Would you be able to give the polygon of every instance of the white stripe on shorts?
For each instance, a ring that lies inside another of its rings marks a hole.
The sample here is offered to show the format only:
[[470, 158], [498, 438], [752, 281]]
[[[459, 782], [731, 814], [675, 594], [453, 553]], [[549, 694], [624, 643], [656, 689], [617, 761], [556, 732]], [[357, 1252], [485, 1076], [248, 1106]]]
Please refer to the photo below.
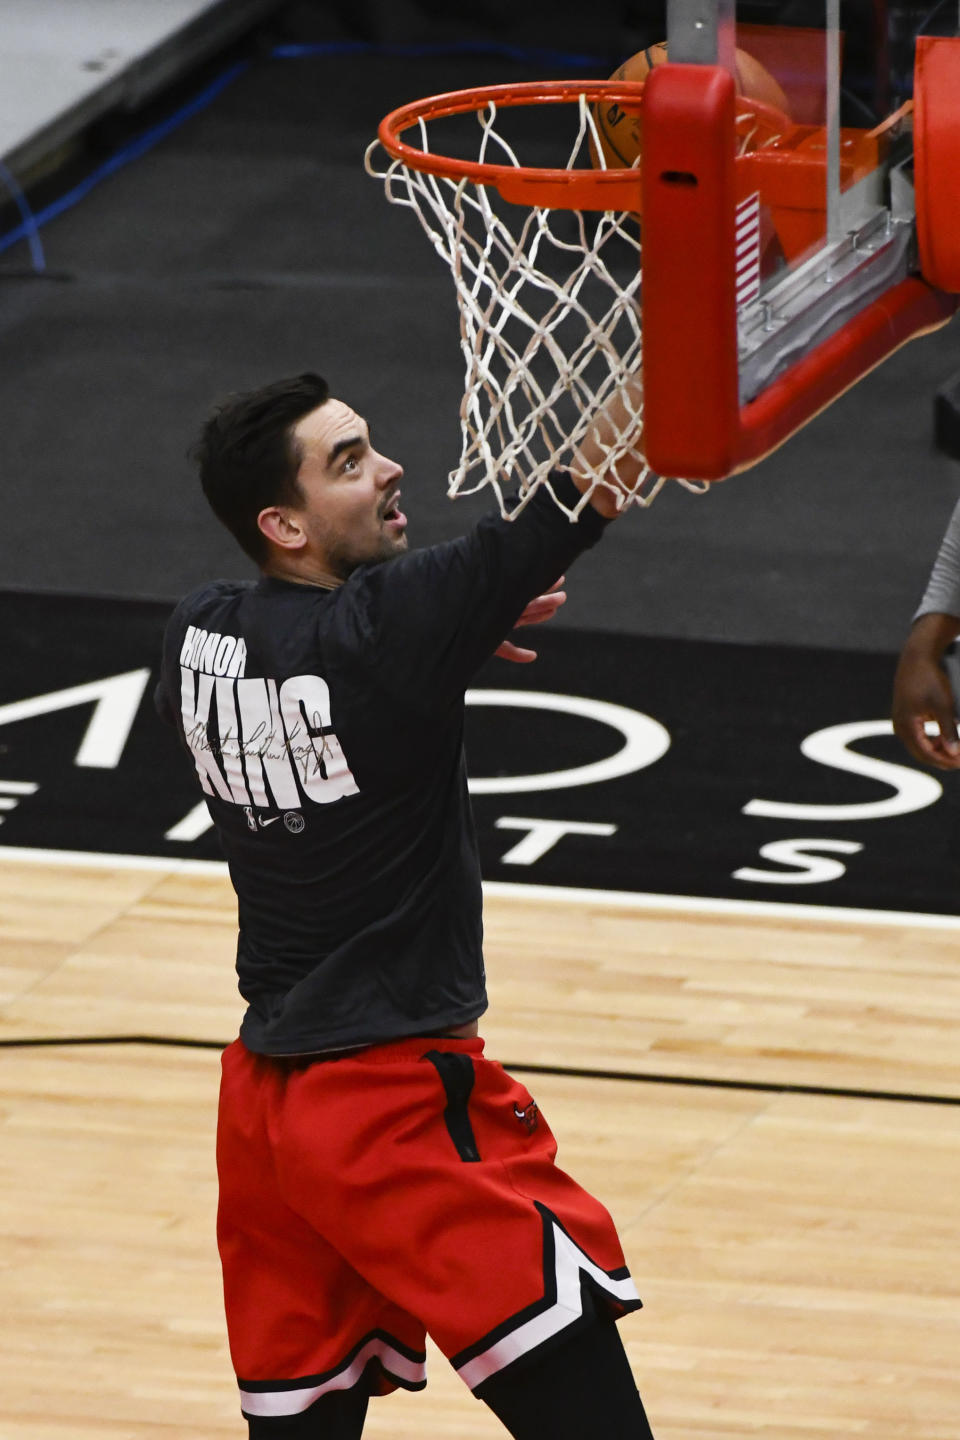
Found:
[[638, 1301], [639, 1297], [632, 1278], [614, 1279], [596, 1265], [552, 1220], [556, 1273], [556, 1300], [552, 1306], [525, 1322], [477, 1356], [459, 1366], [457, 1372], [471, 1390], [515, 1360], [530, 1352], [582, 1316], [581, 1274], [587, 1275], [602, 1289], [622, 1302]]
[[242, 1411], [245, 1415], [267, 1417], [295, 1415], [307, 1410], [315, 1401], [331, 1391], [351, 1388], [358, 1383], [366, 1366], [372, 1358], [377, 1357], [389, 1374], [411, 1385], [422, 1385], [426, 1380], [426, 1362], [413, 1360], [394, 1349], [384, 1338], [372, 1336], [353, 1358], [349, 1365], [317, 1384], [291, 1389], [280, 1389], [273, 1391], [250, 1391], [240, 1388]]

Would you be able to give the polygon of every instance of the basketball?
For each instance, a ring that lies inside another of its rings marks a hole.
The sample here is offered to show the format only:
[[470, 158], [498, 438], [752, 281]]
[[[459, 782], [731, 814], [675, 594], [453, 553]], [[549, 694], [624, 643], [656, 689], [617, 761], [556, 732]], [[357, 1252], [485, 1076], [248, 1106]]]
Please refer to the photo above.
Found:
[[[600, 101], [592, 108], [607, 168], [631, 168], [637, 163], [641, 152], [641, 118], [638, 114], [627, 115], [616, 102]], [[735, 52], [735, 82], [737, 94], [762, 102], [789, 115], [787, 98], [777, 81], [758, 61], [738, 48]], [[620, 65], [610, 78], [614, 81], [640, 82], [644, 80], [653, 68], [667, 61], [667, 44], [662, 42], [636, 53]], [[601, 165], [591, 140], [591, 157], [595, 168]]]

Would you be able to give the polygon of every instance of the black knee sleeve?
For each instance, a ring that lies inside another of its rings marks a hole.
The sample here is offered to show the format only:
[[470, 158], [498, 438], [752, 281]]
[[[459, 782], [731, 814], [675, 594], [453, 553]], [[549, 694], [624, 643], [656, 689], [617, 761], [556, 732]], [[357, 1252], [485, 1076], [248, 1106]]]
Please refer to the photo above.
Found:
[[250, 1440], [360, 1440], [365, 1419], [369, 1396], [360, 1385], [348, 1390], [332, 1391], [315, 1402], [308, 1410], [293, 1416], [267, 1417], [247, 1417]]
[[479, 1386], [476, 1393], [498, 1417], [515, 1440], [623, 1440], [654, 1440], [615, 1324], [600, 1319], [528, 1363], [509, 1367]]

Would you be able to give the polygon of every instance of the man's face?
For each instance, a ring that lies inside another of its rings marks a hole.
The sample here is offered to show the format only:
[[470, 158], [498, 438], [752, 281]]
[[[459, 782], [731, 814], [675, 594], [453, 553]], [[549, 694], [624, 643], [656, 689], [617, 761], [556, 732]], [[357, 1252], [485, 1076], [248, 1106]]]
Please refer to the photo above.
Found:
[[398, 506], [403, 468], [372, 449], [367, 423], [343, 402], [332, 398], [302, 418], [293, 430], [303, 456], [297, 479], [303, 498], [294, 513], [306, 534], [311, 558], [317, 559], [333, 578], [344, 580], [359, 564], [381, 562], [407, 549], [406, 518]]

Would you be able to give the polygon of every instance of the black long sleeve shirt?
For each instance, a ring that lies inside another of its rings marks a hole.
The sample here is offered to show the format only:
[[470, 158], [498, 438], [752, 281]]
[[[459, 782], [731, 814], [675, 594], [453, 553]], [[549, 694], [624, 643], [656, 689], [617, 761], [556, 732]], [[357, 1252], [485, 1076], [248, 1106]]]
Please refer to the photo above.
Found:
[[[315, 1053], [455, 1027], [476, 1019], [486, 1008], [479, 867], [463, 752], [464, 692], [475, 672], [502, 641], [529, 600], [552, 585], [575, 557], [598, 539], [605, 524], [589, 506], [575, 524], [541, 491], [512, 522], [491, 514], [459, 539], [358, 568], [336, 591], [264, 576], [256, 583], [213, 581], [183, 599], [168, 624], [156, 701], [160, 714], [175, 724], [195, 766], [239, 898], [238, 980], [248, 1006], [240, 1032], [246, 1047], [263, 1054]], [[571, 505], [578, 498], [567, 475], [555, 472], [552, 483]]]

